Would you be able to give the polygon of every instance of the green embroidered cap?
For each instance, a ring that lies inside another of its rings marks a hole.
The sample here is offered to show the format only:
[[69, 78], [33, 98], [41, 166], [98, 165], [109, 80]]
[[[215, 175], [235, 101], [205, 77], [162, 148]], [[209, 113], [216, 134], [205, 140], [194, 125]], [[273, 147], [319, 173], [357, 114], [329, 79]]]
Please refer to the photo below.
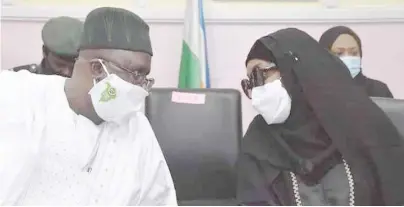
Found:
[[144, 52], [153, 55], [149, 33], [149, 27], [144, 20], [132, 12], [121, 8], [102, 7], [94, 10], [89, 13], [84, 23], [84, 29], [79, 50], [88, 49], [121, 49], [123, 50]]

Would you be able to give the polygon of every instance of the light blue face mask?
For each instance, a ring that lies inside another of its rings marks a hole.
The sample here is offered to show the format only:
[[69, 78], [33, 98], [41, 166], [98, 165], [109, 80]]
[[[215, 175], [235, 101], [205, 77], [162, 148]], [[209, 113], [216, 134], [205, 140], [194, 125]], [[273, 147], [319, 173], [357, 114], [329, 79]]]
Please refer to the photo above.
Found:
[[349, 70], [353, 79], [355, 77], [360, 73], [361, 69], [361, 58], [357, 56], [341, 56], [340, 59], [342, 60]]

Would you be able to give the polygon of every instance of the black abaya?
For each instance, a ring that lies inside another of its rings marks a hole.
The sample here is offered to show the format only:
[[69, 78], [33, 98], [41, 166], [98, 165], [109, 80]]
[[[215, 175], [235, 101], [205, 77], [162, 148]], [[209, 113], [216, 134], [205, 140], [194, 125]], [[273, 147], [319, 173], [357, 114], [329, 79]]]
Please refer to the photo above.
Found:
[[402, 191], [404, 187], [404, 165], [404, 144], [397, 130], [386, 115], [373, 103], [364, 91], [358, 88], [341, 61], [317, 43], [312, 37], [297, 29], [284, 29], [271, 34], [258, 40], [268, 49], [268, 54], [274, 56], [282, 78], [282, 82], [292, 99], [292, 105], [291, 114], [284, 124], [268, 125], [259, 114], [251, 123], [242, 142], [241, 152], [238, 165], [239, 169], [238, 198], [241, 203], [249, 205], [294, 205], [292, 192], [289, 183], [287, 172], [294, 172], [302, 183], [308, 186], [317, 185], [327, 174], [332, 169], [341, 164], [343, 157], [351, 168], [355, 184], [356, 205], [404, 205], [404, 197]]

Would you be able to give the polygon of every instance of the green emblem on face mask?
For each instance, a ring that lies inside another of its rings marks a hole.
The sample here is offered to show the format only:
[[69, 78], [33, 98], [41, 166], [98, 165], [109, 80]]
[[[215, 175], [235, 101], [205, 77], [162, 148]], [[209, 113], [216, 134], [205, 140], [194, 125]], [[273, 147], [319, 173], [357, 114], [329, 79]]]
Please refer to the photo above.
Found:
[[106, 82], [106, 87], [104, 91], [102, 92], [101, 97], [99, 101], [102, 102], [107, 102], [116, 98], [116, 89], [114, 87], [113, 88], [109, 82]]

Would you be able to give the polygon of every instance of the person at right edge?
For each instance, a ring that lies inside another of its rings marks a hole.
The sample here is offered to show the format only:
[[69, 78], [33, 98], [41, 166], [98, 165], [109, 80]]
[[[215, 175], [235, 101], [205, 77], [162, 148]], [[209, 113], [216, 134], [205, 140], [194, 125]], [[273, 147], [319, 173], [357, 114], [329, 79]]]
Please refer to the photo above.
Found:
[[357, 87], [342, 62], [335, 56], [328, 52], [314, 39], [304, 32], [293, 28], [279, 30], [257, 40], [248, 55], [246, 62], [248, 79], [241, 80], [242, 86], [247, 96], [252, 99], [252, 104], [259, 114], [253, 119], [242, 141], [240, 155], [238, 161], [238, 180], [237, 199], [241, 205], [313, 205], [317, 206], [330, 205], [387, 205], [391, 206], [404, 205], [404, 177], [404, 144], [397, 129], [384, 113], [367, 95], [363, 90]]
[[381, 81], [372, 79], [367, 77], [363, 74], [361, 65], [363, 53], [361, 40], [357, 34], [351, 29], [347, 27], [343, 26], [337, 26], [331, 28], [324, 32], [319, 41], [322, 46], [331, 51], [331, 53], [340, 57], [350, 71], [352, 77], [357, 85], [365, 89], [368, 96], [375, 97], [382, 97], [393, 98], [393, 96], [387, 85]]

